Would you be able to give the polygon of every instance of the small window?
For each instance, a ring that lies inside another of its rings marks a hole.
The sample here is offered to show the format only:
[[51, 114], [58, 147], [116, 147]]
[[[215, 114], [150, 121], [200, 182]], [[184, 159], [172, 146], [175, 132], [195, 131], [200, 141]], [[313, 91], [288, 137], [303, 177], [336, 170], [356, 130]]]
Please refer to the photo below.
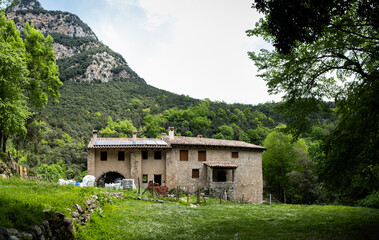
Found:
[[162, 156], [161, 151], [155, 151], [154, 154], [154, 159], [159, 160], [160, 160]]
[[232, 158], [238, 158], [239, 157], [239, 153], [237, 152], [232, 152]]
[[125, 161], [125, 152], [123, 151], [119, 151], [118, 154], [118, 161]]
[[188, 161], [188, 150], [180, 150], [180, 161]]
[[142, 151], [142, 158], [143, 160], [147, 160], [148, 158], [148, 151]]
[[102, 162], [103, 161], [107, 161], [107, 152], [106, 151], [102, 151], [101, 154], [100, 158]]
[[206, 161], [206, 151], [198, 151], [198, 161]]
[[148, 175], [147, 174], [143, 174], [142, 178], [142, 182], [145, 183], [149, 182], [148, 181]]
[[192, 169], [192, 178], [199, 178], [199, 169]]

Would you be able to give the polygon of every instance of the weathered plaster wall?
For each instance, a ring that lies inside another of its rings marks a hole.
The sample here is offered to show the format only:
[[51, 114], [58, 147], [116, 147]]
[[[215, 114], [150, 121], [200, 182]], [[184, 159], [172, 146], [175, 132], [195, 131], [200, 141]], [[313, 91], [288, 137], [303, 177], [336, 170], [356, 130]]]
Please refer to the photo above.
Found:
[[161, 159], [154, 159], [154, 151], [150, 150], [148, 150], [148, 159], [142, 159], [142, 152], [141, 150], [139, 154], [142, 160], [141, 161], [142, 168], [140, 176], [141, 182], [143, 187], [147, 187], [148, 183], [142, 183], [142, 175], [147, 173], [148, 177], [148, 181], [150, 181], [154, 180], [154, 174], [160, 174], [162, 179], [162, 184], [164, 180], [165, 182], [166, 180], [166, 153], [165, 151], [161, 151]]
[[[110, 172], [117, 172], [121, 174], [126, 178], [130, 178], [131, 177], [130, 172], [130, 166], [131, 152], [129, 151], [125, 151], [125, 160], [123, 161], [118, 161], [118, 151], [120, 150], [111, 150], [109, 149], [105, 150], [97, 149], [95, 150], [91, 150], [95, 152], [95, 172], [94, 176], [95, 176], [97, 180], [99, 177], [105, 173]], [[101, 161], [100, 159], [101, 151], [107, 151], [107, 161]]]
[[[167, 172], [166, 180], [167, 187], [172, 188], [178, 186], [178, 185], [195, 189], [198, 187], [208, 187], [208, 175], [206, 167], [203, 162], [198, 162], [198, 150], [206, 150], [207, 162], [211, 161], [215, 161], [219, 162], [226, 161], [239, 165], [235, 170], [234, 180], [235, 184], [234, 200], [239, 200], [243, 198], [247, 201], [258, 203], [262, 203], [262, 191], [263, 189], [261, 152], [253, 150], [246, 151], [242, 151], [239, 149], [229, 149], [213, 148], [203, 149], [183, 147], [179, 148], [174, 148], [170, 151], [167, 152], [166, 166]], [[180, 150], [188, 150], [188, 161], [180, 161]], [[192, 169], [199, 168], [200, 170], [200, 176], [197, 180], [192, 178]], [[227, 175], [226, 174], [227, 181], [233, 181], [232, 170], [228, 169], [224, 169]], [[232, 152], [238, 152], [239, 154], [238, 158], [232, 158]], [[218, 171], [217, 168], [214, 173]]]

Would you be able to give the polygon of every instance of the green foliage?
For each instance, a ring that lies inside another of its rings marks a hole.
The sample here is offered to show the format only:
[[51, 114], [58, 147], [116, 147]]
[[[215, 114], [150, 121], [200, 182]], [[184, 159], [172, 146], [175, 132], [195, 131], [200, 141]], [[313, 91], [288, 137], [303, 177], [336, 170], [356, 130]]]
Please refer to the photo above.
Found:
[[[25, 134], [26, 130], [25, 125], [27, 120], [32, 114], [30, 107], [34, 107], [39, 109], [45, 106], [49, 96], [55, 101], [59, 95], [59, 88], [62, 84], [58, 78], [58, 68], [55, 62], [54, 53], [52, 50], [52, 37], [45, 37], [39, 32], [34, 29], [32, 25], [26, 24], [25, 31], [25, 40], [21, 40], [19, 31], [15, 27], [13, 21], [6, 19], [3, 12], [0, 12], [0, 53], [1, 57], [0, 72], [0, 139], [4, 146], [8, 138], [13, 135], [18, 133]], [[5, 151], [4, 147], [1, 150]]]
[[125, 138], [129, 136], [131, 136], [132, 131], [136, 130], [136, 129], [133, 125], [132, 121], [128, 120], [118, 121], [120, 122], [114, 122], [110, 116], [109, 116], [107, 121], [107, 125], [105, 129], [100, 130], [99, 133], [104, 137], [118, 137]]
[[64, 161], [60, 161], [56, 164], [49, 165], [45, 164], [39, 165], [38, 172], [43, 178], [48, 180], [52, 182], [58, 182], [58, 180], [64, 178], [65, 176], [65, 166], [63, 162]]
[[379, 192], [374, 192], [363, 199], [358, 201], [358, 206], [365, 207], [379, 208]]
[[269, 187], [270, 191], [274, 193], [275, 197], [282, 202], [307, 203], [307, 204], [315, 202], [321, 194], [319, 188], [316, 184], [316, 179], [313, 175], [313, 168], [314, 164], [308, 155], [308, 147], [304, 139], [298, 139], [295, 143], [293, 137], [282, 132], [283, 126], [281, 126], [270, 133], [264, 141], [263, 144], [267, 149], [262, 155], [262, 159], [263, 175]]
[[264, 49], [258, 53], [249, 53], [250, 57], [261, 72], [260, 76], [267, 82], [270, 93], [284, 92], [284, 103], [280, 106], [284, 118], [288, 119], [287, 130], [297, 137], [312, 130], [313, 126], [319, 123], [318, 112], [330, 113], [329, 108], [323, 99], [331, 99], [335, 101], [334, 113], [339, 119], [338, 124], [324, 140], [321, 146], [324, 156], [318, 159], [318, 174], [328, 189], [339, 194], [345, 200], [355, 201], [379, 189], [379, 165], [377, 159], [379, 159], [379, 123], [378, 75], [379, 63], [378, 59], [379, 39], [378, 16], [379, 6], [376, 1], [367, 0], [335, 1], [311, 1], [307, 3], [299, 1], [290, 1], [285, 3], [280, 1], [261, 1], [254, 6], [267, 16], [261, 19], [254, 30], [247, 31], [249, 36], [259, 36], [274, 44], [276, 50], [270, 51]]

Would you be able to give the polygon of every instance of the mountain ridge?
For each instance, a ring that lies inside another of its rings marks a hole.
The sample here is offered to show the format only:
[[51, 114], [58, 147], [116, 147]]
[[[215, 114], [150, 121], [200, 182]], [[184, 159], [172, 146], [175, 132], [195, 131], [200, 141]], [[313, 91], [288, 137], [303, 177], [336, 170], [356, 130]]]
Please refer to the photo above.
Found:
[[54, 39], [54, 45], [53, 49], [56, 54], [57, 63], [60, 67], [60, 78], [63, 82], [68, 81], [91, 82], [108, 82], [114, 79], [132, 79], [146, 83], [138, 74], [131, 69], [123, 57], [98, 40], [96, 35], [89, 26], [85, 23], [76, 15], [68, 12], [45, 10], [38, 0], [21, 0], [13, 3], [7, 10], [6, 16], [15, 22], [16, 28], [22, 32], [26, 22], [32, 23], [35, 28], [46, 35], [51, 35]]

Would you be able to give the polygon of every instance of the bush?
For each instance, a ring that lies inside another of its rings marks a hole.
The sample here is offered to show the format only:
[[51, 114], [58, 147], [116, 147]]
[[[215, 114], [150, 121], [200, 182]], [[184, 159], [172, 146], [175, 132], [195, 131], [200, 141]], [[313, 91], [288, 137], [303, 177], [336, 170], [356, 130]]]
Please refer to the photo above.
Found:
[[363, 207], [379, 208], [379, 191], [377, 192], [375, 192], [369, 195], [365, 198], [361, 200], [358, 201], [358, 206]]

